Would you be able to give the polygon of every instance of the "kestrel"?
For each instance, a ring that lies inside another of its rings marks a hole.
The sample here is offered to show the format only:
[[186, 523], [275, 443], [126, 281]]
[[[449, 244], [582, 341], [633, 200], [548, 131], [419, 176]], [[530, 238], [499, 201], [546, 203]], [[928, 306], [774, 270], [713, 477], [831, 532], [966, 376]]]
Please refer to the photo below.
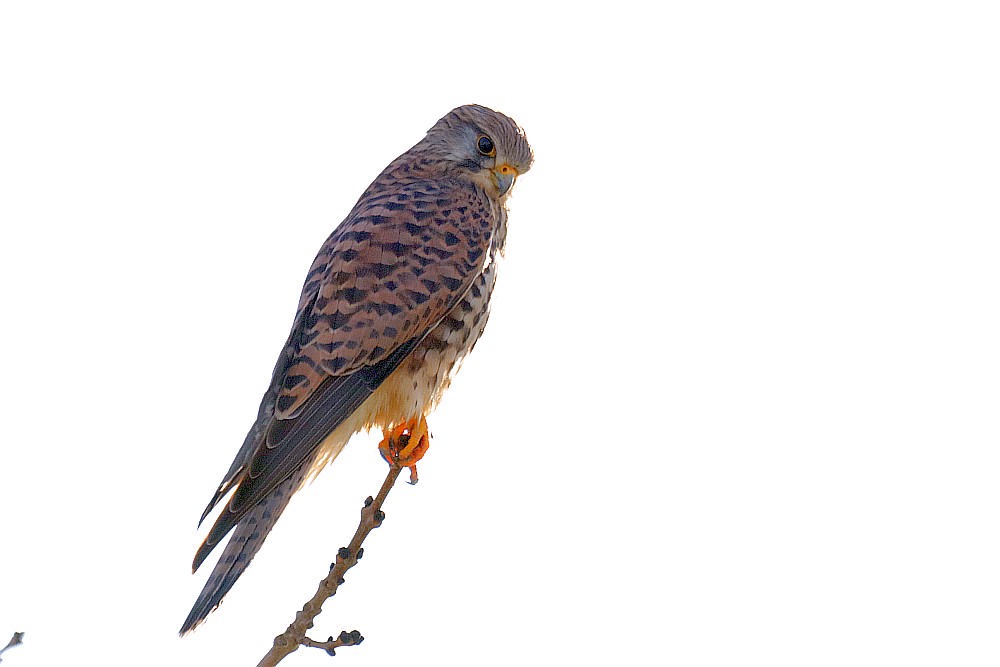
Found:
[[503, 253], [506, 235], [507, 197], [516, 177], [528, 171], [534, 158], [524, 133], [511, 118], [479, 105], [457, 107], [434, 124], [423, 139], [384, 169], [322, 246], [307, 275], [289, 337], [281, 351], [255, 421], [230, 468], [203, 513], [201, 522], [228, 493], [233, 493], [193, 559], [194, 571], [229, 532], [236, 529], [180, 631], [182, 635], [196, 627], [215, 609], [251, 561], [294, 493], [333, 461], [354, 433], [378, 426], [385, 435], [380, 448], [386, 458], [403, 441], [402, 463], [411, 467], [411, 482], [416, 480], [415, 464], [427, 449], [429, 435], [426, 420], [450, 382], [451, 375], [482, 334], [487, 321], [499, 255]]

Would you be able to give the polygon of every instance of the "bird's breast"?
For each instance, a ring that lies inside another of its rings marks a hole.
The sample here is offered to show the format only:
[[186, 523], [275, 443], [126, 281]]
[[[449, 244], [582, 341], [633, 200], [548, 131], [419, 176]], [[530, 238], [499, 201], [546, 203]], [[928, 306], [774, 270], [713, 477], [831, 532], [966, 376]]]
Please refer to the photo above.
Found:
[[376, 405], [372, 405], [371, 425], [384, 428], [425, 415], [434, 409], [449, 385], [452, 377], [484, 331], [489, 314], [489, 302], [496, 279], [496, 262], [491, 262], [475, 280], [466, 294], [383, 383], [372, 397]]

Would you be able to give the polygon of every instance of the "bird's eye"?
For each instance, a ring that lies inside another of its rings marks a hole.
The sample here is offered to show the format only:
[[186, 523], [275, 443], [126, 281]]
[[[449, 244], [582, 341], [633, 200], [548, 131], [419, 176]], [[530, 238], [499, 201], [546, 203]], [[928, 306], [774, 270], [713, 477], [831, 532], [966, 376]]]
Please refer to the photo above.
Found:
[[478, 140], [478, 149], [481, 154], [485, 156], [491, 157], [495, 156], [496, 152], [493, 141], [487, 135], [481, 135]]

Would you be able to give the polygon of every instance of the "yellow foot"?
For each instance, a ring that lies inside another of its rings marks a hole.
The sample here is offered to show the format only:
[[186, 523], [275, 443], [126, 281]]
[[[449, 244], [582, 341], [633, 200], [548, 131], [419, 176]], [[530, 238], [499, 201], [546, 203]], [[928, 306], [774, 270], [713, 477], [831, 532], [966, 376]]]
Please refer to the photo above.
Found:
[[430, 436], [425, 418], [421, 416], [417, 420], [406, 422], [395, 427], [386, 433], [379, 447], [382, 457], [391, 465], [396, 463], [409, 468], [410, 472], [409, 484], [415, 484], [419, 481], [417, 471], [416, 464], [424, 455], [428, 449]]

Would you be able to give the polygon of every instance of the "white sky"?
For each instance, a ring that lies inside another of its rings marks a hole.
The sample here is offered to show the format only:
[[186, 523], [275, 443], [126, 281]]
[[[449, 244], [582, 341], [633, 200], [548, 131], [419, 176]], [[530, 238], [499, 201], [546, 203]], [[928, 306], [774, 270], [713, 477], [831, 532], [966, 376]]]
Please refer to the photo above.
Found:
[[[4, 665], [254, 665], [287, 624], [354, 531], [363, 498], [377, 490], [385, 471], [372, 438], [359, 437], [317, 483], [297, 496], [249, 570], [205, 626], [184, 641], [174, 635], [211, 568], [191, 577], [197, 518], [242, 441], [290, 324], [303, 276], [319, 246], [375, 175], [453, 106], [476, 101], [510, 114], [525, 128], [538, 158], [512, 199], [509, 247], [489, 329], [431, 422], [435, 438], [416, 487], [397, 485], [360, 564], [317, 622], [316, 639], [357, 627], [367, 642], [337, 652], [336, 665], [437, 664], [832, 665], [997, 665], [1000, 590], [998, 515], [1000, 50], [993, 2], [697, 2], [653, 8], [628, 2], [558, 7], [538, 2], [389, 4], [217, 2], [10, 2], [0, 3], [0, 348], [3, 352], [0, 639], [25, 630], [25, 645], [4, 655]], [[302, 649], [283, 665], [332, 665], [321, 651]]]

